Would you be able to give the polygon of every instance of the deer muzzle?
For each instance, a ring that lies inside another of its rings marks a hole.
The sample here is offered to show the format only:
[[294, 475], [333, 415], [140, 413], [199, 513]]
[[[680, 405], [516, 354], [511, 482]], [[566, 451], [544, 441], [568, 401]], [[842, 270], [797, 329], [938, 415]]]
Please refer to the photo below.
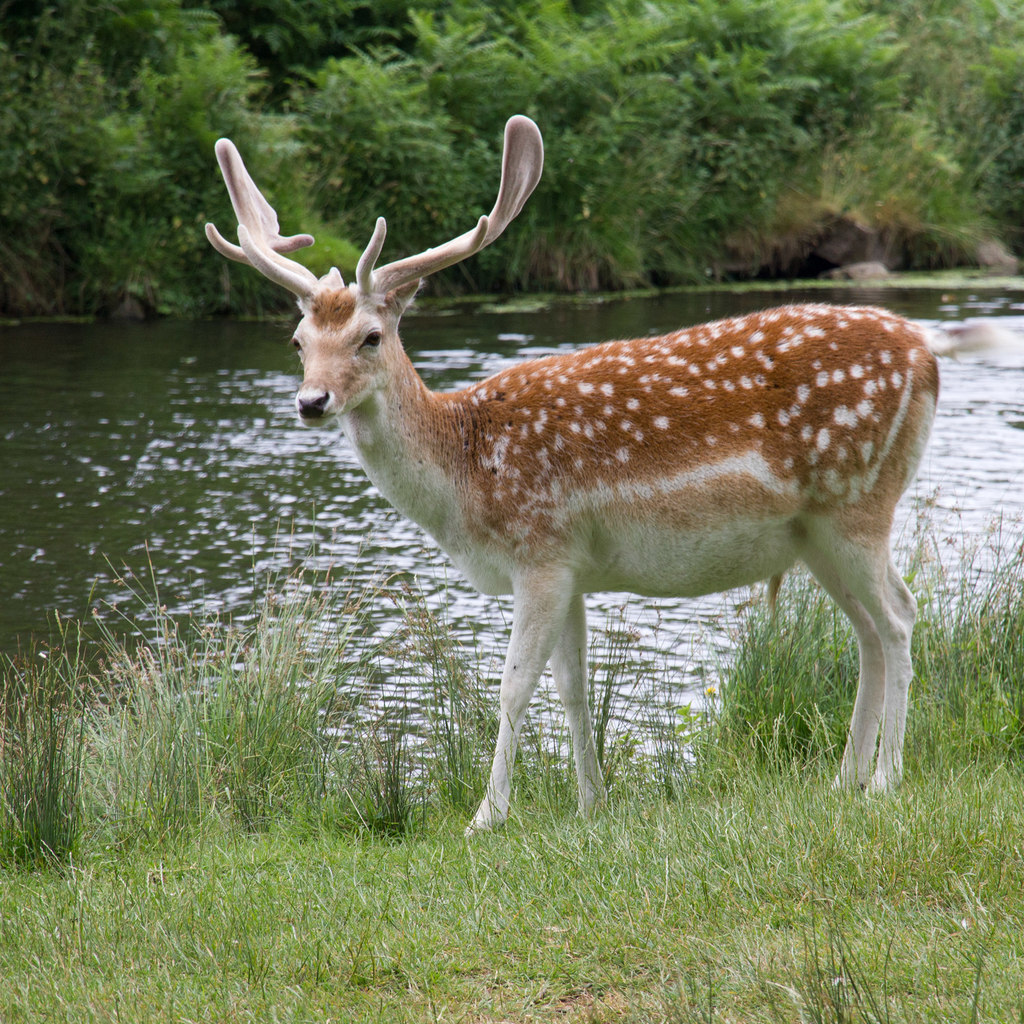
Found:
[[303, 388], [298, 393], [296, 397], [296, 407], [300, 418], [303, 422], [310, 423], [321, 420], [329, 413], [332, 397], [329, 391]]

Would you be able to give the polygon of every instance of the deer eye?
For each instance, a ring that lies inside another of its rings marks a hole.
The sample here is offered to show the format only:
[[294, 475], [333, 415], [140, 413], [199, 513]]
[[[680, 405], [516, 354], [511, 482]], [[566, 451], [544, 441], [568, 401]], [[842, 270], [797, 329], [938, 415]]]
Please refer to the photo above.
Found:
[[377, 330], [371, 330], [364, 338], [359, 348], [369, 347], [374, 348], [379, 346], [382, 339], [381, 332]]
[[294, 348], [297, 352], [301, 360], [304, 354], [301, 344], [297, 337], [292, 337], [292, 344]]

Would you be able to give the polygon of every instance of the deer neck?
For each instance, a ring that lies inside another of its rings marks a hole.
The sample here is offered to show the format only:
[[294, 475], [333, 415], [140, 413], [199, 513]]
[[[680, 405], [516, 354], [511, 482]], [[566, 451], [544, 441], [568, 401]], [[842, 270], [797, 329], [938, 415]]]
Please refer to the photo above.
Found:
[[382, 494], [396, 509], [431, 533], [443, 547], [449, 547], [448, 539], [459, 536], [463, 517], [459, 504], [460, 487], [456, 471], [455, 448], [459, 442], [459, 403], [449, 396], [436, 394], [427, 387], [405, 354], [401, 352], [386, 387], [372, 393], [363, 403], [342, 416], [343, 429], [367, 475]]

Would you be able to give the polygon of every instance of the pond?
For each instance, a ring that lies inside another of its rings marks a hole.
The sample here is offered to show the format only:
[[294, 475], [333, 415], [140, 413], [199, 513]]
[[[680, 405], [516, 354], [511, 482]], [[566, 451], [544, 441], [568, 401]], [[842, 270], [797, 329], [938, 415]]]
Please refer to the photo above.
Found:
[[[303, 430], [296, 424], [292, 405], [299, 368], [288, 342], [292, 323], [210, 322], [193, 323], [30, 325], [0, 328], [0, 649], [11, 652], [46, 634], [54, 611], [71, 618], [116, 614], [145, 617], [145, 608], [119, 582], [126, 574], [175, 614], [248, 616], [267, 582], [303, 567], [327, 568], [356, 590], [399, 572], [413, 576], [429, 605], [446, 611], [448, 627], [484, 661], [484, 675], [497, 676], [510, 618], [510, 601], [480, 597], [461, 580], [428, 538], [392, 510], [366, 480], [340, 432]], [[897, 542], [910, 546], [926, 528], [936, 550], [954, 554], [997, 522], [1018, 523], [1024, 505], [1024, 292], [814, 289], [806, 292], [702, 292], [508, 310], [466, 306], [407, 315], [402, 325], [406, 348], [427, 383], [435, 389], [454, 389], [520, 359], [601, 340], [666, 332], [699, 321], [798, 300], [877, 303], [930, 324], [981, 317], [1020, 332], [1020, 350], [943, 361], [942, 395], [934, 437], [917, 482], [902, 504]], [[729, 648], [731, 625], [749, 590], [692, 601], [647, 600], [596, 594], [589, 601], [591, 626], [635, 628], [638, 647], [675, 660], [680, 694], [697, 693], [708, 659]], [[380, 630], [388, 629], [391, 609], [380, 606]]]

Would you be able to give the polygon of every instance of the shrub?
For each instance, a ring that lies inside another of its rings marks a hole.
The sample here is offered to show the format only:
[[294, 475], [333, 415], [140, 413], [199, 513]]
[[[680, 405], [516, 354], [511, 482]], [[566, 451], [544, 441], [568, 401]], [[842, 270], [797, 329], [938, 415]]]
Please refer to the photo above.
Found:
[[251, 60], [209, 15], [181, 10], [178, 0], [117, 6], [79, 0], [38, 17], [6, 21], [0, 52], [0, 138], [0, 170], [6, 183], [0, 202], [0, 253], [5, 269], [0, 311], [17, 314], [112, 312], [129, 296], [151, 311], [194, 313], [217, 307], [235, 310], [282, 302], [277, 290], [252, 273], [230, 277], [211, 252], [203, 234], [204, 220], [234, 221], [213, 161], [213, 145], [218, 135], [233, 135], [271, 186], [293, 151], [287, 143], [280, 118], [250, 112], [260, 89]]
[[463, 231], [494, 200], [502, 124], [513, 111], [534, 115], [545, 134], [548, 153], [545, 177], [500, 253], [486, 252], [457, 273], [480, 289], [514, 285], [567, 289], [619, 286], [644, 280], [674, 281], [701, 279], [719, 251], [723, 234], [740, 223], [767, 225], [781, 191], [822, 140], [851, 125], [885, 93], [886, 56], [879, 19], [849, 20], [841, 3], [787, 7], [756, 0], [653, 6], [622, 0], [590, 14], [576, 14], [567, 4], [535, 2], [511, 10], [476, 0], [440, 17], [422, 13], [411, 16], [413, 39], [406, 50], [386, 48], [326, 62], [299, 111], [307, 144], [318, 168], [316, 183], [321, 207], [338, 211], [345, 233], [367, 238], [377, 213], [389, 217], [395, 254], [417, 251]]
[[385, 260], [418, 251], [465, 231], [493, 203], [503, 123], [515, 111], [534, 116], [545, 135], [549, 158], [542, 183], [506, 240], [434, 282], [440, 291], [524, 288], [573, 290], [684, 282], [797, 265], [791, 254], [839, 215], [883, 233], [896, 257], [925, 267], [972, 260], [976, 241], [998, 231], [1015, 238], [1024, 216], [1023, 22], [995, 0], [964, 7], [953, 0], [800, 0], [694, 0], [688, 3], [461, 0], [457, 3], [339, 0], [277, 0], [255, 7], [225, 0], [201, 8], [180, 0], [73, 0], [56, 8], [8, 2], [0, 34], [0, 260], [4, 265], [0, 313], [109, 313], [129, 298], [152, 313], [258, 312], [288, 303], [278, 287], [210, 252], [201, 229], [206, 218], [232, 228], [233, 220], [211, 153], [217, 135], [233, 136], [289, 231], [311, 231], [319, 245], [296, 257], [321, 273], [335, 263], [349, 276], [379, 214], [390, 220]]

